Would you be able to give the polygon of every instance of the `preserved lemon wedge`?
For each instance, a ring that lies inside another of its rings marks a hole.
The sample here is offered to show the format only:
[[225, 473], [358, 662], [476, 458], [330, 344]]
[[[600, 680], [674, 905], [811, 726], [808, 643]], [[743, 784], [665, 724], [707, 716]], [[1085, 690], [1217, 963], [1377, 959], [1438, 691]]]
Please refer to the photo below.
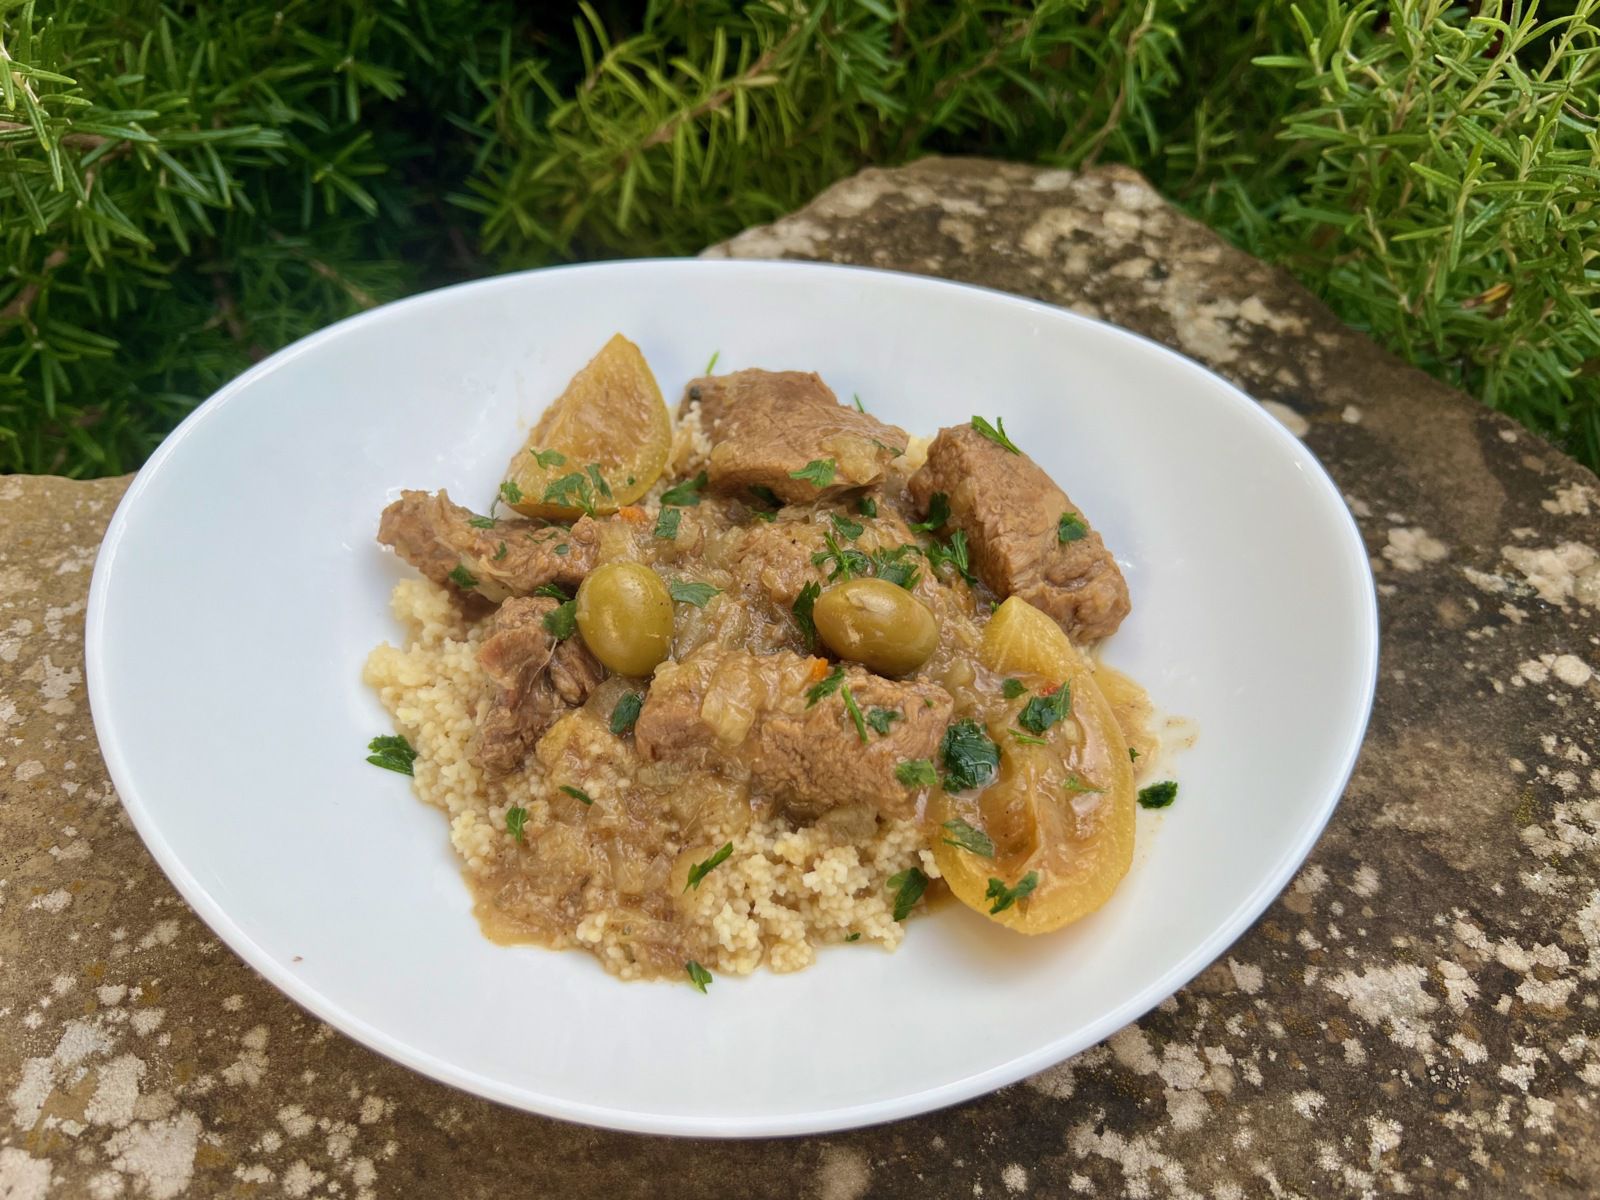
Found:
[[553, 520], [572, 520], [585, 513], [608, 514], [643, 497], [665, 468], [671, 441], [671, 419], [656, 381], [639, 347], [618, 333], [572, 379], [562, 394], [548, 407], [508, 467], [501, 495], [520, 513]]
[[1009, 738], [1003, 725], [988, 732], [1000, 746], [1001, 761], [995, 781], [979, 792], [950, 794], [936, 790], [928, 811], [938, 830], [933, 854], [953, 893], [966, 905], [1019, 932], [1034, 934], [1056, 930], [1094, 911], [1108, 899], [1131, 865], [1136, 809], [1133, 773], [1124, 736], [1086, 658], [1075, 649], [1054, 619], [1014, 596], [999, 606], [982, 637], [981, 658], [994, 671], [1020, 679], [1034, 696], [1047, 697], [1064, 686], [1071, 702], [1038, 745]]

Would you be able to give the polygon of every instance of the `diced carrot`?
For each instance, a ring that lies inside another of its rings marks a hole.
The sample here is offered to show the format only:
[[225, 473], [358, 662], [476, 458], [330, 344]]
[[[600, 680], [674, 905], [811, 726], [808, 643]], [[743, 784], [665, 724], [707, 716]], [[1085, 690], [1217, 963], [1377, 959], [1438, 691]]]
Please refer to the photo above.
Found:
[[829, 675], [829, 667], [826, 659], [814, 657], [810, 661], [810, 670], [809, 675], [812, 682], [819, 682]]
[[618, 515], [624, 520], [637, 525], [648, 524], [648, 517], [642, 507], [635, 505], [623, 505], [618, 510]]

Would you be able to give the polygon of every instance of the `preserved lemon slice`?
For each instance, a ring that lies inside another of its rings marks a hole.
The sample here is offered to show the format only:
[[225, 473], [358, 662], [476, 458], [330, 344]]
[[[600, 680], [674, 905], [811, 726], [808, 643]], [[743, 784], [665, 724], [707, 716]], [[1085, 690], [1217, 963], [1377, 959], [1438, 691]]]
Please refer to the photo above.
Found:
[[572, 379], [562, 394], [546, 409], [524, 445], [510, 463], [501, 492], [514, 509], [526, 515], [555, 520], [572, 520], [585, 513], [610, 514], [644, 496], [665, 468], [671, 441], [670, 417], [658, 385], [639, 347], [618, 333]]
[[[1075, 649], [1054, 619], [1015, 596], [1002, 603], [985, 630], [980, 653], [985, 664], [999, 673], [1021, 678], [1034, 695], [1060, 684], [1069, 688], [1070, 708], [1043, 745], [1026, 745], [1006, 736], [1003, 723], [989, 731], [1002, 749], [997, 779], [978, 793], [950, 795], [938, 790], [930, 801], [929, 814], [939, 828], [933, 854], [953, 893], [966, 905], [1017, 931], [1032, 934], [1056, 930], [1094, 911], [1108, 899], [1131, 865], [1135, 822], [1134, 780], [1125, 739], [1087, 659]], [[973, 832], [951, 836], [944, 822], [964, 822]]]

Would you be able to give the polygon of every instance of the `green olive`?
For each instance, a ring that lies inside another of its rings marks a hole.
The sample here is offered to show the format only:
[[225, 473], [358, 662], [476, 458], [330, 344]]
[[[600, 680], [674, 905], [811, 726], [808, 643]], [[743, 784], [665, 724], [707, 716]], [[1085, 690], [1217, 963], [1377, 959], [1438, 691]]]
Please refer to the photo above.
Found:
[[673, 605], [667, 587], [655, 572], [640, 562], [615, 562], [599, 566], [584, 579], [577, 592], [576, 622], [585, 644], [600, 662], [619, 675], [646, 676], [670, 654], [674, 625]]
[[938, 629], [931, 611], [905, 589], [884, 580], [867, 578], [850, 580], [827, 590], [814, 602], [813, 619], [823, 643], [839, 657], [859, 663], [881, 674], [895, 676], [913, 672], [929, 658], [938, 644]]

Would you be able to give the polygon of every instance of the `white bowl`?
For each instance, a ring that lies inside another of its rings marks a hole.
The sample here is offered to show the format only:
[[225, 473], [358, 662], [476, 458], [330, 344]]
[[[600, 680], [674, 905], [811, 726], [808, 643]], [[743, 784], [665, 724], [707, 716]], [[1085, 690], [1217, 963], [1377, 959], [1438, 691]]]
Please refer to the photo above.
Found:
[[[792, 263], [653, 261], [571, 267], [502, 277], [422, 295], [339, 323], [272, 356], [209, 399], [157, 450], [112, 521], [93, 578], [87, 628], [88, 683], [102, 752], [133, 822], [180, 893], [234, 950], [300, 1005], [383, 1054], [460, 1088], [539, 1113], [618, 1129], [712, 1136], [795, 1134], [863, 1125], [931, 1110], [1012, 1082], [1089, 1046], [1158, 1003], [1224, 951], [1292, 877], [1331, 813], [1356, 757], [1371, 703], [1377, 655], [1376, 611], [1366, 551], [1336, 490], [1309, 452], [1246, 396], [1189, 360], [1133, 334], [1034, 302], [915, 276]], [[898, 953], [838, 946], [800, 974], [718, 978], [704, 996], [685, 986], [616, 982], [586, 954], [494, 946], [479, 934], [441, 814], [414, 799], [404, 778], [366, 764], [366, 742], [391, 724], [359, 676], [370, 647], [398, 637], [387, 594], [407, 569], [373, 541], [379, 512], [401, 487], [439, 489], [483, 506], [532, 420], [614, 330], [640, 344], [669, 399], [720, 350], [719, 367], [815, 368], [842, 398], [858, 392], [875, 414], [924, 435], [977, 413], [996, 417], [1080, 504], [1124, 564], [1134, 608], [1105, 657], [1143, 682], [1163, 710], [1195, 720], [1199, 741], [1175, 761], [1181, 796], [1163, 818], [1143, 814], [1133, 870], [1105, 909], [1058, 935], [1023, 939], [953, 905], [913, 921]]]

